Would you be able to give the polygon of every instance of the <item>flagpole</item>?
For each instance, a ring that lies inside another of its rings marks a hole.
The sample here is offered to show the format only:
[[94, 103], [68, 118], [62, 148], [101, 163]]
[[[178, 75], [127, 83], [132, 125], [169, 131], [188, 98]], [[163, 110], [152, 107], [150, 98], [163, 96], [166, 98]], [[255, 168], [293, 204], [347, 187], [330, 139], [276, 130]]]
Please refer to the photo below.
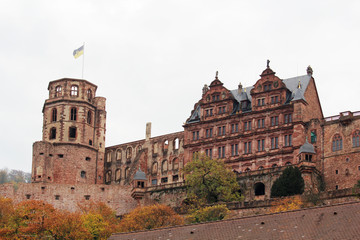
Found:
[[85, 41], [83, 44], [83, 57], [82, 72], [82, 79], [84, 79], [84, 76], [83, 78], [84, 74], [84, 65], [85, 51]]

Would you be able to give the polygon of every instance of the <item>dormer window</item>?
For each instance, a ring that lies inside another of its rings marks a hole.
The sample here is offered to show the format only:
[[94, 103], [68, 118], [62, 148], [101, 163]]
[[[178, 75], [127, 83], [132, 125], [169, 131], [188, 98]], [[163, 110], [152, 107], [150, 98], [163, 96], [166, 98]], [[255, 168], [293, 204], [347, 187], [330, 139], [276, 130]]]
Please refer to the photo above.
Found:
[[219, 101], [220, 97], [220, 95], [213, 95], [212, 98], [213, 101]]
[[78, 96], [78, 86], [74, 85], [72, 86], [71, 87], [71, 93], [70, 93], [72, 97], [74, 97]]
[[273, 88], [271, 88], [271, 84], [265, 84], [264, 87], [264, 91], [269, 91]]

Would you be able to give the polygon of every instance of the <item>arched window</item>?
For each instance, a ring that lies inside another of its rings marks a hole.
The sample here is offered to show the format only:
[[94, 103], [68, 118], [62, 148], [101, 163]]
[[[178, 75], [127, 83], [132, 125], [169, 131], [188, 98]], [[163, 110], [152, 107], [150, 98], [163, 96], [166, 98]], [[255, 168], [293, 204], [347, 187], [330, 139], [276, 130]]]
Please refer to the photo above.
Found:
[[121, 169], [116, 169], [115, 174], [115, 182], [118, 182], [119, 183], [121, 179]]
[[250, 168], [246, 168], [245, 171], [246, 172], [250, 172]]
[[125, 178], [126, 180], [129, 176], [129, 168], [128, 166], [125, 170]]
[[265, 167], [261, 166], [257, 169], [259, 170], [263, 170], [264, 168]]
[[179, 168], [179, 159], [177, 158], [176, 157], [173, 161], [173, 170], [178, 170]]
[[168, 149], [168, 144], [169, 144], [168, 140], [165, 140], [163, 144], [163, 149], [166, 150]]
[[92, 97], [92, 93], [91, 89], [88, 89], [87, 92], [87, 97], [88, 101], [91, 101]]
[[356, 130], [353, 134], [352, 139], [353, 143], [353, 147], [359, 147], [360, 145], [359, 141], [360, 131], [358, 130]]
[[121, 149], [118, 149], [116, 152], [116, 159], [117, 161], [121, 161], [122, 157], [122, 154]]
[[111, 182], [111, 174], [112, 176], [111, 170], [110, 170], [106, 172], [105, 177], [105, 182], [106, 184], [110, 184]]
[[52, 119], [51, 117], [52, 122], [56, 122], [57, 120], [57, 109], [55, 108], [53, 109], [52, 110]]
[[56, 139], [56, 129], [54, 126], [52, 129], [51, 127], [50, 134], [50, 139]]
[[92, 114], [90, 110], [89, 110], [87, 114], [87, 123], [90, 124], [91, 124], [92, 118]]
[[162, 173], [166, 173], [168, 170], [168, 161], [166, 160], [165, 159], [162, 163], [162, 170], [161, 168], [162, 172]]
[[255, 192], [255, 196], [258, 196], [265, 195], [265, 185], [261, 182], [259, 182], [255, 184], [254, 187]]
[[130, 147], [129, 146], [126, 150], [126, 156], [127, 160], [131, 160], [132, 156], [132, 148]]
[[113, 152], [109, 151], [106, 156], [106, 162], [111, 162], [112, 160], [112, 153]]
[[71, 108], [70, 116], [70, 120], [75, 121], [76, 121], [77, 117], [77, 110], [74, 106], [73, 108]]
[[342, 139], [340, 135], [338, 134], [337, 134], [333, 137], [332, 146], [332, 151], [337, 151], [342, 150]]
[[73, 97], [78, 96], [78, 86], [74, 85], [72, 86], [71, 87], [71, 91], [70, 95]]
[[285, 165], [288, 166], [292, 165], [291, 162], [288, 161], [288, 163], [287, 161]]
[[273, 168], [277, 167], [277, 164], [273, 164], [272, 167]]
[[154, 164], [153, 162], [151, 173], [155, 175], [157, 174], [158, 170], [158, 164], [156, 161]]
[[55, 97], [59, 97], [62, 96], [62, 87], [60, 86], [56, 86], [55, 91]]
[[174, 148], [175, 150], [179, 149], [179, 139], [177, 138], [175, 138], [174, 143]]

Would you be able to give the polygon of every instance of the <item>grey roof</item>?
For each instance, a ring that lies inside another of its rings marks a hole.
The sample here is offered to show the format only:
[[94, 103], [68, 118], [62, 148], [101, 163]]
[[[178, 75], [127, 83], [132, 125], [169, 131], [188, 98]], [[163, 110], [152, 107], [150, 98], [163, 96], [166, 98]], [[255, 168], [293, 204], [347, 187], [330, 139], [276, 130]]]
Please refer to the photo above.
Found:
[[188, 121], [186, 122], [196, 122], [200, 121], [200, 112], [201, 108], [200, 105], [198, 105]]
[[[292, 97], [291, 101], [299, 100], [302, 99], [306, 101], [305, 97], [304, 96], [305, 91], [310, 81], [311, 77], [311, 75], [302, 75], [304, 76], [300, 76], [292, 78], [284, 79], [282, 80], [286, 86], [292, 93]], [[298, 88], [299, 84], [300, 82], [300, 88]]]
[[311, 153], [315, 154], [314, 146], [312, 144], [308, 143], [307, 139], [306, 142], [300, 147], [299, 154], [302, 153]]
[[251, 101], [252, 99], [250, 92], [254, 87], [252, 86], [244, 88], [243, 88], [240, 94], [238, 91], [238, 89], [232, 90], [231, 91], [232, 94], [237, 101], [240, 102], [244, 100], [248, 100]]
[[140, 167], [135, 174], [134, 176], [134, 180], [147, 180], [145, 172], [141, 171]]

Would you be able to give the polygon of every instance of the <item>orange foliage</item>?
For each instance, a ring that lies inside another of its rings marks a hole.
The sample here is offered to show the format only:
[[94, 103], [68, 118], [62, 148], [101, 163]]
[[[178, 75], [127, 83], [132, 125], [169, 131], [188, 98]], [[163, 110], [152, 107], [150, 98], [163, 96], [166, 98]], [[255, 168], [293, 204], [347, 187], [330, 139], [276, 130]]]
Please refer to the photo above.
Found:
[[135, 209], [124, 217], [120, 224], [120, 228], [121, 232], [127, 232], [141, 230], [146, 230], [163, 227], [170, 226], [180, 225], [184, 224], [184, 220], [182, 217], [175, 213], [173, 209], [167, 206], [163, 205], [153, 205], [151, 206], [139, 207]]
[[300, 196], [299, 195], [295, 195], [297, 196], [287, 197], [281, 198], [276, 201], [271, 205], [273, 205], [270, 210], [271, 213], [274, 213], [288, 211], [294, 210], [302, 208], [303, 204], [303, 203]]

